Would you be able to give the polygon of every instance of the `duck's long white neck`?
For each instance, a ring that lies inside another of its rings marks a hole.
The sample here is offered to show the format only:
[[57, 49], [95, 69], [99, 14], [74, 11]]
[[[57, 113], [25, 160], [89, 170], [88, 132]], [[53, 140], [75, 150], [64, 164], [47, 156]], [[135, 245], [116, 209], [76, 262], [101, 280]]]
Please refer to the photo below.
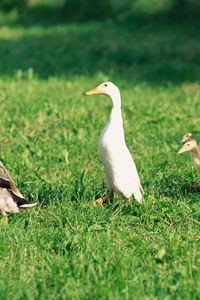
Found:
[[121, 96], [119, 90], [117, 90], [114, 92], [109, 96], [111, 100], [112, 104], [112, 109], [110, 115], [109, 121], [108, 122], [108, 126], [112, 128], [115, 135], [124, 140], [124, 134], [123, 123], [121, 107]]

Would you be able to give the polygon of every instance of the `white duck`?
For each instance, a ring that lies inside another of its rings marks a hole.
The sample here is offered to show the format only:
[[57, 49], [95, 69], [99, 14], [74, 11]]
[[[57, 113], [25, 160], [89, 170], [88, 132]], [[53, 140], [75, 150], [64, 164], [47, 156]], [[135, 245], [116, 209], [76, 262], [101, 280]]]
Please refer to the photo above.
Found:
[[100, 154], [104, 167], [106, 180], [109, 190], [108, 196], [97, 199], [93, 204], [100, 203], [105, 203], [108, 199], [113, 197], [113, 193], [116, 192], [122, 195], [126, 199], [130, 202], [132, 195], [140, 203], [142, 202], [143, 190], [141, 185], [139, 176], [133, 159], [126, 145], [124, 134], [123, 123], [121, 108], [121, 98], [119, 89], [111, 82], [106, 82], [101, 84], [95, 88], [87, 92], [86, 95], [101, 94], [105, 94], [111, 99], [112, 103], [112, 108], [111, 112], [110, 117], [106, 125], [101, 134], [99, 141], [99, 148]]
[[5, 167], [1, 161], [0, 162], [0, 210], [3, 216], [4, 223], [8, 225], [8, 218], [7, 213], [16, 213], [20, 211], [20, 209], [27, 208], [35, 206], [38, 202], [28, 202], [24, 197], [16, 186], [14, 182]]

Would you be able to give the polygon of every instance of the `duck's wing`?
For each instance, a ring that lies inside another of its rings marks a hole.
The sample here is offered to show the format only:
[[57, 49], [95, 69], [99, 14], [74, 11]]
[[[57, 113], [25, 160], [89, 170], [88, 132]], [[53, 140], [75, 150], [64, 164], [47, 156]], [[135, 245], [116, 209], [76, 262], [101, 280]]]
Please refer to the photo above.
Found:
[[24, 197], [17, 187], [16, 186], [14, 182], [9, 174], [7, 170], [1, 161], [0, 162], [0, 186], [1, 188], [5, 188], [11, 191], [13, 195], [17, 196], [16, 197], [24, 199]]
[[33, 207], [38, 204], [36, 203], [38, 202], [28, 202], [24, 197], [16, 186], [14, 182], [9, 174], [7, 170], [1, 161], [0, 162], [0, 188], [6, 188], [19, 208], [28, 208]]

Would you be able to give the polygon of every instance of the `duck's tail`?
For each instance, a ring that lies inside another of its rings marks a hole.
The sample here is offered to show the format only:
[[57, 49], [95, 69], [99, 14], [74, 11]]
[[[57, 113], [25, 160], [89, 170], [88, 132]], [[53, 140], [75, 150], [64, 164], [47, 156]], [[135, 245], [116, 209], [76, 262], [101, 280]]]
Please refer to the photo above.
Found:
[[141, 185], [140, 185], [138, 190], [136, 192], [135, 190], [134, 196], [136, 200], [138, 203], [142, 203], [143, 199], [143, 195], [144, 191]]
[[14, 201], [20, 209], [24, 209], [33, 207], [37, 205], [39, 203], [35, 201], [28, 201], [27, 199], [20, 197], [19, 197], [14, 193], [10, 190], [8, 190], [12, 197]]
[[39, 203], [37, 202], [28, 202], [30, 203], [25, 203], [20, 205], [19, 208], [22, 209], [26, 209], [31, 208], [37, 205]]

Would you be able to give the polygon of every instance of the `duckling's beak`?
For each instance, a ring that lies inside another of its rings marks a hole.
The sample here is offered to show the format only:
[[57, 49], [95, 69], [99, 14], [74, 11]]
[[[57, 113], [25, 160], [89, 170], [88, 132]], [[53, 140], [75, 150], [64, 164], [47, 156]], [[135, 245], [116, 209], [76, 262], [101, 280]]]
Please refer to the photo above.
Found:
[[185, 141], [186, 140], [182, 139], [178, 142], [181, 144], [185, 143]]
[[178, 151], [178, 154], [181, 154], [185, 152], [183, 147], [179, 149], [181, 150]]
[[86, 95], [89, 95], [100, 94], [101, 92], [98, 87], [95, 88], [87, 92], [86, 91]]

